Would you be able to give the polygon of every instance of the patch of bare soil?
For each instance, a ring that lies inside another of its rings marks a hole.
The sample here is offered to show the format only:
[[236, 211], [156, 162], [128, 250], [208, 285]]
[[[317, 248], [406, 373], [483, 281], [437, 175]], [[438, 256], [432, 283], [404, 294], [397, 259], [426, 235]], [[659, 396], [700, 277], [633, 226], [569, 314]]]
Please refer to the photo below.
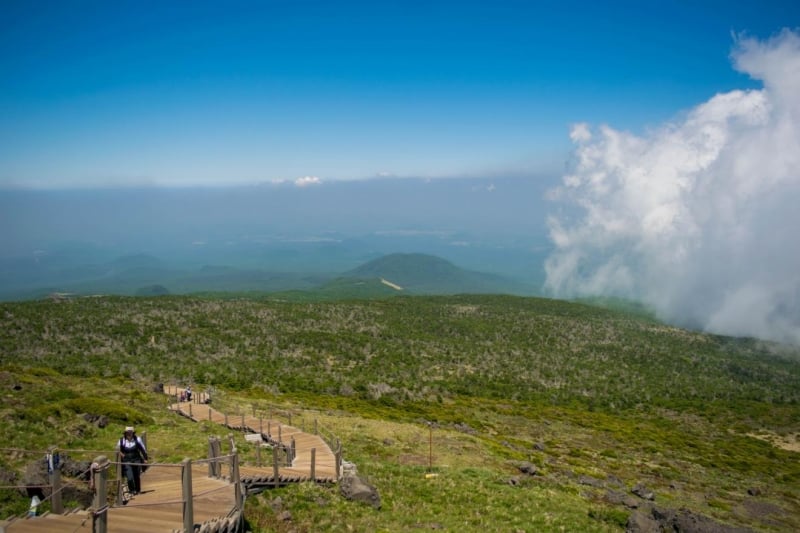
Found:
[[773, 433], [765, 432], [763, 433], [747, 433], [748, 436], [768, 442], [774, 446], [789, 451], [796, 452], [800, 452], [800, 435], [796, 434], [783, 436]]
[[400, 464], [407, 465], [426, 466], [429, 462], [429, 458], [425, 456], [416, 455], [412, 454], [401, 454], [398, 459]]
[[766, 525], [779, 526], [783, 524], [781, 520], [787, 514], [785, 510], [774, 504], [753, 498], [748, 498], [743, 501], [737, 510], [737, 514], [748, 517], [751, 519], [757, 520]]

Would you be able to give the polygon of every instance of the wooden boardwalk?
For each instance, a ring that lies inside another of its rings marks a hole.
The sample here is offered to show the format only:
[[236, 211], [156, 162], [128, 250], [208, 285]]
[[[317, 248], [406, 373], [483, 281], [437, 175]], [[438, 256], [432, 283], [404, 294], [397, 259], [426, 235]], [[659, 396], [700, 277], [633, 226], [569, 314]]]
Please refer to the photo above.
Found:
[[[126, 505], [112, 506], [107, 509], [107, 532], [112, 533], [130, 533], [183, 531], [183, 508], [181, 470], [179, 465], [154, 465], [142, 477], [142, 493], [136, 496]], [[207, 464], [192, 465], [192, 479], [194, 524], [206, 524], [205, 530], [201, 525], [200, 531], [236, 531], [226, 524], [226, 528], [214, 527], [216, 523], [222, 522], [235, 507], [235, 486], [227, 479], [209, 478]], [[0, 526], [7, 533], [48, 532], [93, 532], [93, 519], [91, 510], [77, 510], [61, 515], [50, 513], [39, 517], [17, 519]], [[231, 516], [229, 522], [239, 522], [239, 516]]]
[[[171, 409], [195, 421], [207, 420], [224, 426], [230, 429], [261, 436], [263, 442], [273, 447], [291, 447], [294, 441], [294, 457], [290, 466], [280, 466], [276, 483], [271, 457], [264, 456], [263, 467], [240, 466], [240, 475], [244, 485], [251, 489], [261, 486], [271, 486], [294, 482], [308, 481], [313, 480], [318, 482], [333, 483], [338, 480], [339, 461], [336, 454], [320, 435], [307, 433], [298, 428], [273, 419], [265, 419], [253, 416], [243, 415], [227, 416], [223, 413], [212, 408], [210, 404], [202, 403], [206, 398], [202, 395], [193, 398], [193, 402], [179, 402], [169, 405]], [[169, 385], [163, 392], [175, 398], [182, 389]], [[314, 467], [312, 472], [312, 454], [314, 461]]]
[[[265, 447], [261, 450], [273, 450], [263, 454], [262, 466], [238, 465], [240, 487], [245, 493], [295, 482], [312, 481], [332, 484], [338, 480], [339, 458], [321, 436], [304, 432], [299, 429], [276, 420], [266, 420], [252, 416], [238, 415], [230, 417], [214, 409], [207, 403], [194, 403], [206, 400], [202, 394], [193, 398], [194, 402], [180, 401], [171, 404], [170, 409], [195, 421], [209, 420], [234, 430], [244, 431], [254, 436], [260, 435]], [[153, 464], [142, 476], [142, 492], [125, 505], [114, 504], [106, 508], [108, 533], [184, 532], [184, 511], [186, 507], [181, 464]], [[229, 476], [210, 477], [208, 460], [191, 464], [191, 487], [194, 530], [203, 533], [233, 533], [241, 531], [242, 519], [241, 504], [237, 504], [237, 489], [231, 478], [231, 469], [222, 468]], [[31, 518], [18, 518], [0, 522], [0, 533], [55, 532], [93, 532], [93, 510], [77, 510], [60, 515], [51, 513]], [[179, 398], [180, 388], [167, 386], [164, 393]], [[291, 465], [285, 464], [286, 450], [291, 450]], [[283, 450], [283, 464], [277, 463], [278, 450]], [[108, 483], [114, 493], [117, 484]]]

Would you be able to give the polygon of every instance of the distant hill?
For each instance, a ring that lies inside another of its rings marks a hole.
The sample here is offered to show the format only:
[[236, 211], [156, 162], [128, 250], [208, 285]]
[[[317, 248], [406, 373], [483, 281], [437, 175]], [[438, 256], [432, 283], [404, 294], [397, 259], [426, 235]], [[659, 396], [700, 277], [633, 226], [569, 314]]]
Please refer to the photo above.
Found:
[[367, 280], [379, 280], [382, 286], [380, 290], [401, 291], [416, 294], [457, 294], [462, 293], [533, 294], [534, 290], [525, 284], [506, 277], [463, 269], [444, 259], [432, 255], [416, 253], [396, 253], [379, 257], [341, 275], [344, 279]]
[[42, 298], [54, 292], [67, 292], [82, 295], [96, 294], [149, 295], [151, 287], [159, 287], [158, 292], [171, 294], [214, 293], [274, 293], [277, 298], [295, 300], [373, 298], [383, 298], [396, 295], [507, 294], [526, 296], [537, 294], [537, 288], [509, 277], [464, 269], [438, 256], [421, 253], [394, 253], [379, 257], [345, 272], [334, 270], [328, 272], [303, 270], [298, 266], [298, 270], [273, 270], [272, 255], [267, 255], [250, 267], [235, 266], [225, 263], [194, 265], [190, 263], [170, 263], [159, 257], [144, 253], [119, 256], [94, 263], [82, 263], [74, 259], [64, 260], [62, 255], [44, 253], [26, 260], [0, 259], [0, 300], [21, 300]]

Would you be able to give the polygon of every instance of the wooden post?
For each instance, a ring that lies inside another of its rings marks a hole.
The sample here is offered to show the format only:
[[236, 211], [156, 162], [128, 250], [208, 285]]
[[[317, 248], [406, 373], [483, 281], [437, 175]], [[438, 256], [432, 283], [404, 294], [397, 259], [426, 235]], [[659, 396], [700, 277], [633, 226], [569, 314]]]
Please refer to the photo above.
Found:
[[215, 477], [220, 478], [222, 475], [221, 465], [218, 458], [221, 456], [221, 442], [219, 437], [215, 437], [214, 443], [215, 463]]
[[245, 422], [245, 416], [243, 413], [241, 416], [241, 429], [244, 430], [246, 429]]
[[239, 466], [238, 453], [235, 449], [231, 455], [231, 462], [230, 466], [231, 472], [231, 479], [234, 484], [235, 494], [235, 506], [237, 511], [241, 511], [242, 493], [239, 472]]
[[225, 427], [228, 427], [228, 417], [227, 413], [225, 413], [224, 418], [224, 423]]
[[316, 448], [312, 448], [311, 451], [310, 477], [312, 482], [316, 481], [315, 472], [315, 464]]
[[336, 477], [337, 481], [341, 477], [342, 457], [342, 452], [340, 444], [337, 438], [337, 443], [335, 457]]
[[257, 442], [259, 443], [256, 443], [256, 463], [259, 468], [262, 466], [261, 459], [261, 442]]
[[316, 418], [314, 420], [314, 434], [317, 435], [318, 435], [318, 422]]
[[288, 425], [292, 426], [292, 416], [291, 412], [289, 413], [288, 414]]
[[193, 413], [192, 405], [191, 401], [188, 405], [189, 409], [189, 413], [190, 419], [193, 415]]
[[263, 417], [259, 417], [259, 434], [263, 435]]
[[216, 477], [215, 473], [216, 473], [215, 463], [216, 463], [214, 452], [215, 452], [213, 442], [214, 437], [209, 435], [208, 439], [209, 443], [208, 454], [208, 473], [209, 477]]
[[432, 426], [433, 425], [429, 424], [429, 472], [432, 472]]
[[48, 469], [51, 487], [51, 512], [55, 514], [62, 514], [63, 512], [60, 471], [59, 466], [59, 455], [57, 447], [51, 446], [48, 452]]
[[98, 467], [92, 472], [95, 490], [93, 502], [93, 533], [107, 533], [107, 523], [108, 519], [107, 510], [107, 482], [109, 462], [106, 456], [99, 456], [93, 461]]
[[182, 463], [182, 485], [183, 507], [183, 523], [184, 531], [194, 531], [193, 503], [192, 484], [191, 459], [185, 458]]
[[278, 486], [279, 478], [278, 455], [278, 450], [277, 446], [273, 446], [273, 483], [276, 487]]
[[282, 431], [281, 427], [282, 427], [279, 423], [278, 428], [278, 441], [281, 445], [282, 443]]
[[271, 439], [271, 420], [268, 420], [267, 430], [267, 434], [270, 439]]
[[212, 421], [212, 409], [210, 405], [207, 405], [208, 409], [208, 420], [211, 421]]
[[296, 443], [294, 437], [292, 435], [291, 440], [290, 451], [289, 466], [291, 466], [296, 456]]
[[117, 494], [116, 501], [117, 505], [123, 502], [123, 480], [122, 476], [124, 467], [120, 464], [122, 461], [122, 455], [121, 451], [117, 451], [116, 456], [116, 460], [117, 464], [116, 466], [117, 474], [116, 472], [117, 486]]

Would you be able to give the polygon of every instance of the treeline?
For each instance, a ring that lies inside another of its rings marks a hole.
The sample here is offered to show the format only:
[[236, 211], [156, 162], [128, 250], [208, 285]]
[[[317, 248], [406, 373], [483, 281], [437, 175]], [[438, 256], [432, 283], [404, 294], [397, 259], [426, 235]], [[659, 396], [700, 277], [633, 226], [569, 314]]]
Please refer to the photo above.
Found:
[[796, 349], [747, 340], [718, 337], [665, 326], [646, 317], [580, 304], [546, 299], [503, 296], [408, 297], [373, 301], [302, 303], [261, 300], [227, 300], [169, 296], [156, 298], [101, 297], [0, 304], [0, 362], [28, 366], [47, 366], [70, 376], [126, 376], [157, 381], [179, 380], [240, 389], [261, 388], [274, 392], [297, 392], [358, 398], [393, 404], [441, 400], [454, 396], [501, 398], [610, 411], [720, 405], [735, 410], [754, 409], [761, 423], [769, 423], [770, 414], [754, 404], [797, 406], [800, 399], [800, 358]]

